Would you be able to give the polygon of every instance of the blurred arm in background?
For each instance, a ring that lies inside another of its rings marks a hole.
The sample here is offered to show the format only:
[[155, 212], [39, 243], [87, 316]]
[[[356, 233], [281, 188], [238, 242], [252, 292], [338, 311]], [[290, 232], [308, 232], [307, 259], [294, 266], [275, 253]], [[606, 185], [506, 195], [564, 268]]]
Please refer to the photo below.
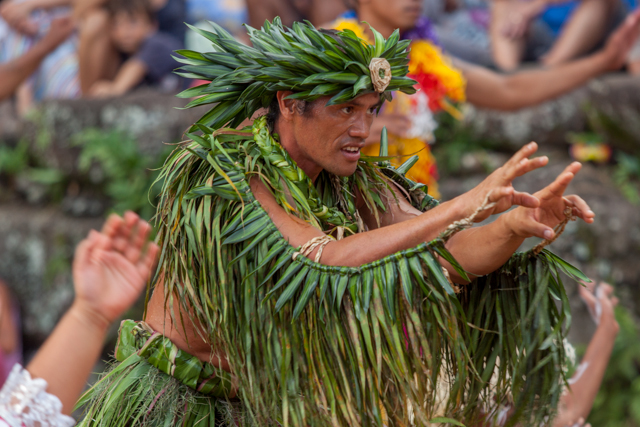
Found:
[[537, 104], [554, 98], [581, 86], [593, 78], [606, 72], [620, 69], [625, 64], [628, 55], [638, 36], [640, 29], [640, 12], [636, 9], [608, 39], [603, 49], [587, 57], [552, 67], [521, 71], [510, 74], [501, 74], [488, 69], [470, 64], [460, 60], [454, 60], [454, 64], [461, 69], [467, 80], [467, 101], [476, 106], [501, 110], [513, 110]]
[[580, 418], [586, 419], [590, 412], [595, 398], [601, 385], [613, 348], [616, 337], [619, 331], [619, 327], [614, 314], [614, 307], [618, 304], [618, 300], [613, 294], [613, 287], [605, 283], [601, 283], [596, 288], [594, 283], [584, 283], [585, 287], [579, 289], [580, 295], [587, 305], [591, 314], [598, 326], [574, 375], [569, 381], [570, 389], [562, 396], [557, 418], [554, 422], [553, 427], [562, 427], [570, 425]]
[[73, 32], [75, 25], [70, 16], [53, 19], [49, 32], [24, 54], [16, 59], [0, 65], [0, 101], [12, 95], [19, 85], [27, 79], [39, 66], [45, 57], [54, 50]]
[[26, 35], [35, 36], [39, 30], [36, 23], [32, 21], [30, 16], [33, 11], [40, 9], [49, 9], [64, 6], [71, 6], [74, 0], [4, 0], [0, 6], [0, 17], [14, 29]]
[[45, 419], [55, 425], [74, 425], [72, 418], [50, 412], [55, 408], [51, 395], [57, 397], [62, 405], [62, 414], [70, 414], [101, 351], [108, 327], [135, 302], [149, 279], [159, 251], [157, 245], [147, 242], [151, 227], [132, 212], [127, 212], [123, 218], [116, 215], [110, 216], [100, 233], [92, 230], [87, 238], [78, 245], [73, 264], [73, 277], [76, 296], [72, 305], [24, 372], [17, 364], [0, 394], [0, 424], [20, 425], [23, 416], [29, 419]]

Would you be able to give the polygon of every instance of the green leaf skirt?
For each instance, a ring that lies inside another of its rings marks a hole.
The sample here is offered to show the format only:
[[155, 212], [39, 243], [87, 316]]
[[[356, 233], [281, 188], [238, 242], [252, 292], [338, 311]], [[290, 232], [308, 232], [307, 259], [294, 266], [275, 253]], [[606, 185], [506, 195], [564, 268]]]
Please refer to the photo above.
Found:
[[76, 407], [85, 406], [84, 418], [78, 426], [154, 426], [183, 426], [187, 427], [240, 426], [252, 425], [247, 422], [241, 403], [227, 398], [231, 387], [231, 377], [228, 373], [198, 359], [179, 349], [167, 338], [152, 330], [143, 322], [124, 320], [121, 326], [115, 355], [117, 361], [79, 401]]

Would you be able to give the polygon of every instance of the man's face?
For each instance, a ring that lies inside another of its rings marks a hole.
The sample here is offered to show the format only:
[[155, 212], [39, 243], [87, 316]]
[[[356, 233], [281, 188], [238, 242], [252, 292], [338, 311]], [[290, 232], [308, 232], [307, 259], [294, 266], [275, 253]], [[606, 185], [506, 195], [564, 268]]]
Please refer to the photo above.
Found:
[[359, 0], [359, 5], [360, 9], [367, 9], [369, 12], [390, 23], [393, 28], [398, 28], [402, 31], [408, 30], [414, 27], [417, 21], [422, 14], [423, 10], [423, 0]]
[[329, 106], [324, 106], [331, 97], [323, 97], [307, 106], [306, 114], [295, 114], [291, 124], [296, 144], [294, 157], [300, 166], [308, 173], [322, 169], [340, 176], [349, 176], [355, 172], [360, 155], [360, 150], [364, 147], [380, 98], [378, 94], [370, 93], [359, 97], [347, 103]]
[[127, 54], [134, 54], [140, 47], [145, 39], [155, 31], [155, 23], [151, 22], [148, 16], [144, 12], [130, 14], [126, 12], [118, 12], [113, 17], [111, 33], [111, 39], [118, 50]]

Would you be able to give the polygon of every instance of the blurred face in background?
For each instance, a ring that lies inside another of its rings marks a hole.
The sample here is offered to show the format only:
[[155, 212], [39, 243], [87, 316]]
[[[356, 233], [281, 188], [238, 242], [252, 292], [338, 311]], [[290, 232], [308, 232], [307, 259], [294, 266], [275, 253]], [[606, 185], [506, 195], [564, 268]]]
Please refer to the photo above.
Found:
[[128, 12], [116, 12], [113, 16], [112, 21], [111, 38], [113, 43], [119, 51], [128, 54], [135, 53], [140, 47], [147, 37], [154, 33], [157, 29], [156, 24], [147, 14], [141, 11], [132, 13]]
[[418, 18], [422, 15], [423, 7], [423, 0], [357, 0], [360, 14], [366, 10], [367, 14], [371, 14], [388, 23], [394, 28], [398, 28], [402, 31], [408, 30], [414, 27]]

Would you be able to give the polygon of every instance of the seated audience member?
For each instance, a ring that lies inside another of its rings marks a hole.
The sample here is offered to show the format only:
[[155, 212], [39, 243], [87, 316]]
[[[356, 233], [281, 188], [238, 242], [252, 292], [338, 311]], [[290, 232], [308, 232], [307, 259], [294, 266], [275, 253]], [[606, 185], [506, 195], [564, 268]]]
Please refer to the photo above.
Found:
[[[22, 84], [18, 87], [13, 87], [11, 92], [16, 94], [18, 113], [24, 113], [36, 102], [46, 99], [66, 99], [80, 97], [80, 88], [78, 77], [76, 50], [76, 39], [69, 30], [65, 38], [54, 43], [44, 41], [36, 51], [27, 56], [27, 62], [32, 63], [32, 58], [37, 57], [37, 66], [22, 78]], [[6, 0], [0, 4], [0, 64], [8, 64], [24, 55], [37, 44], [45, 38], [54, 20], [69, 14], [72, 0]], [[3, 88], [10, 85], [5, 82], [0, 82]], [[48, 48], [43, 53], [43, 47]]]
[[471, 63], [488, 67], [493, 65], [493, 61], [488, 31], [490, 20], [490, 12], [487, 0], [424, 0], [424, 13], [433, 26], [433, 30], [440, 45], [451, 55]]
[[92, 85], [89, 91], [89, 96], [96, 97], [119, 96], [143, 84], [168, 92], [181, 89], [183, 80], [172, 72], [178, 65], [172, 57], [172, 53], [182, 47], [180, 42], [171, 35], [158, 31], [155, 14], [148, 0], [110, 0], [107, 5], [111, 20], [110, 33], [111, 42], [124, 60], [112, 79], [99, 80]]
[[78, 245], [73, 264], [73, 277], [76, 296], [73, 304], [26, 369], [15, 365], [8, 380], [0, 391], [0, 427], [7, 426], [13, 427], [42, 425], [62, 427], [75, 425], [75, 421], [69, 416], [101, 352], [104, 339], [109, 326], [136, 301], [148, 280], [159, 251], [157, 245], [147, 242], [151, 226], [129, 211], [123, 218], [113, 215], [107, 220], [101, 233], [92, 230], [87, 238]]
[[255, 28], [260, 28], [266, 19], [270, 21], [277, 16], [281, 18], [283, 25], [290, 27], [294, 21], [299, 21], [308, 20], [317, 26], [330, 21], [334, 19], [347, 9], [344, 0], [246, 0], [249, 18], [249, 25]]
[[491, 7], [492, 12], [490, 30], [493, 57], [496, 67], [508, 71], [517, 69], [522, 60], [534, 60], [546, 65], [556, 65], [566, 62], [589, 52], [599, 44], [616, 24], [622, 21], [626, 9], [621, 0], [533, 0], [529, 1], [515, 0], [494, 0]]
[[[105, 80], [110, 81], [114, 79], [122, 62], [122, 54], [111, 37], [113, 23], [112, 14], [106, 6], [109, 0], [76, 0], [74, 14], [79, 21], [79, 31], [78, 54], [80, 86], [83, 94], [88, 95], [91, 88], [98, 80]], [[179, 49], [183, 46], [185, 38], [186, 5], [185, 0], [148, 0], [148, 4], [145, 9], [150, 8], [154, 13], [158, 31], [163, 34], [170, 34], [179, 44]], [[173, 46], [170, 50], [176, 50]]]
[[48, 55], [67, 39], [74, 29], [74, 24], [70, 16], [56, 18], [52, 21], [49, 30], [46, 35], [33, 44], [26, 52], [12, 60], [0, 61], [0, 101], [13, 95], [21, 84], [35, 72]]

